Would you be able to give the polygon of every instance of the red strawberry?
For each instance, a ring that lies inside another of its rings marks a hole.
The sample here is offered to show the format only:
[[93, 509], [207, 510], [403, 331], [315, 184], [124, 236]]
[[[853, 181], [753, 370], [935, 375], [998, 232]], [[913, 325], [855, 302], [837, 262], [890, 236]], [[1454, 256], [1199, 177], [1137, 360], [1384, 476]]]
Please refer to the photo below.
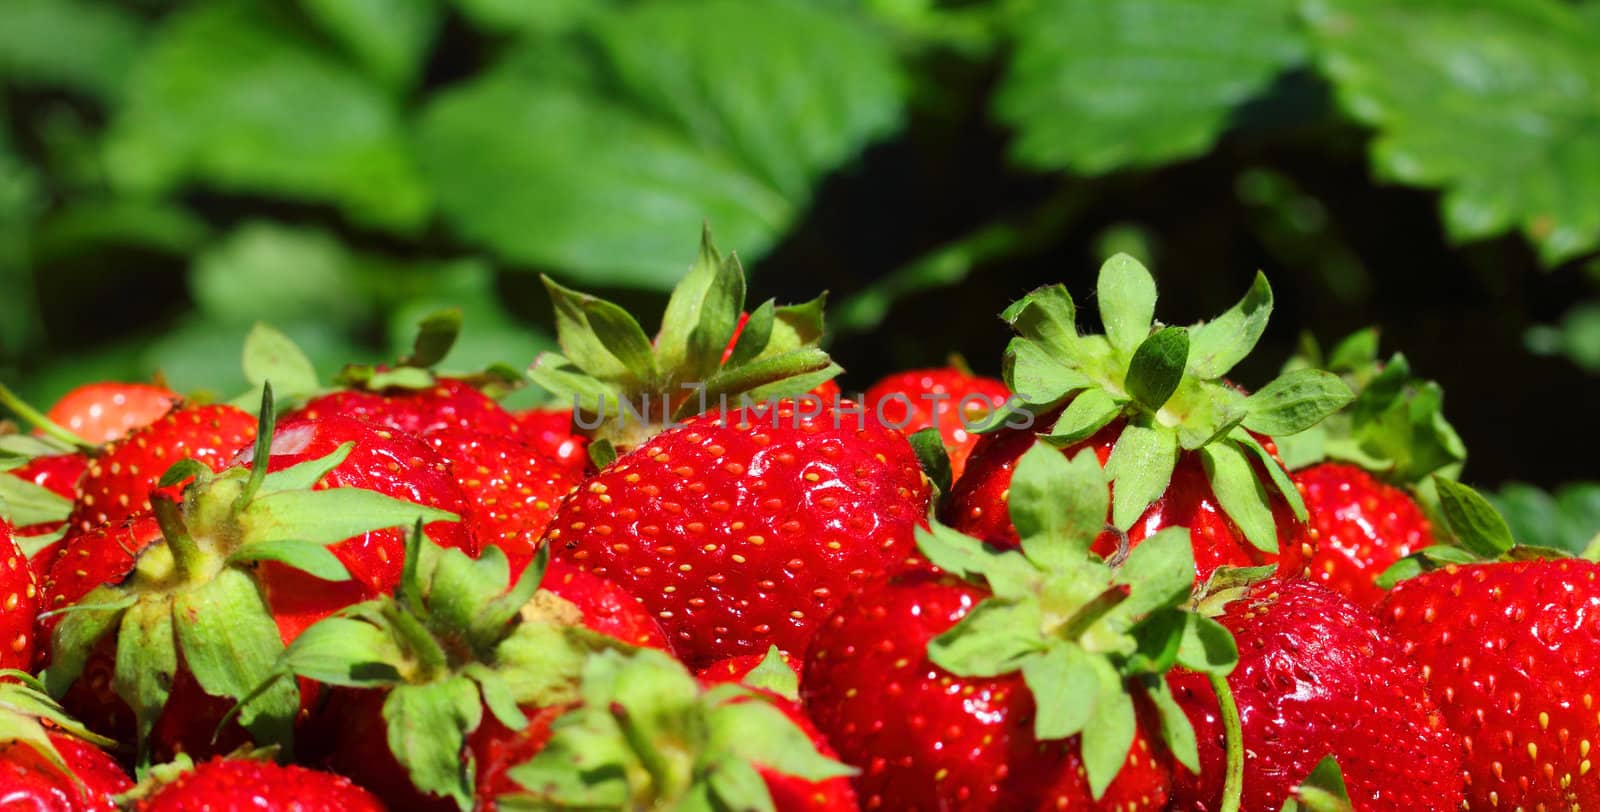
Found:
[[941, 368], [912, 370], [893, 374], [879, 381], [864, 394], [863, 402], [881, 422], [909, 434], [928, 428], [937, 428], [949, 454], [952, 477], [959, 479], [978, 436], [967, 429], [976, 426], [1002, 407], [1011, 394], [1002, 381], [973, 375], [967, 370], [953, 366]]
[[56, 424], [66, 429], [89, 444], [104, 444], [120, 439], [137, 429], [148, 425], [167, 415], [180, 401], [180, 396], [162, 386], [135, 383], [101, 382], [77, 387], [61, 397], [48, 411], [47, 417]]
[[[1240, 664], [1226, 677], [1240, 711], [1246, 759], [1242, 810], [1277, 810], [1324, 757], [1333, 756], [1341, 768], [1356, 809], [1369, 810], [1457, 810], [1463, 808], [1457, 739], [1429, 697], [1421, 674], [1395, 641], [1367, 612], [1331, 590], [1309, 581], [1266, 580], [1252, 586], [1217, 618], [1236, 637]], [[1201, 745], [1201, 772], [1197, 775], [1182, 770], [1175, 773], [1174, 809], [1199, 811], [1220, 809], [1225, 768], [1225, 748], [1216, 698], [1205, 676], [1182, 671], [1171, 676], [1172, 688], [1196, 729]]]
[[1416, 501], [1405, 490], [1378, 480], [1357, 466], [1329, 461], [1298, 471], [1293, 476], [1305, 499], [1317, 550], [1309, 565], [1312, 577], [1369, 609], [1376, 606], [1386, 594], [1376, 583], [1376, 578], [1398, 560], [1435, 543], [1431, 525]]
[[131, 789], [132, 782], [116, 762], [93, 742], [111, 744], [90, 733], [62, 713], [49, 698], [31, 686], [8, 681], [0, 684], [0, 761], [0, 809], [48, 812], [116, 812], [112, 796]]
[[1600, 807], [1600, 783], [1593, 768], [1592, 746], [1600, 741], [1600, 607], [1600, 564], [1575, 559], [1447, 566], [1398, 583], [1377, 612], [1419, 666], [1445, 718], [1461, 739], [1466, 796], [1462, 809], [1584, 809]]
[[633, 646], [670, 650], [665, 634], [655, 619], [636, 598], [614, 583], [560, 561], [550, 561], [540, 585], [541, 589], [568, 603], [580, 613], [582, 626]]
[[40, 602], [34, 574], [27, 559], [12, 537], [12, 527], [0, 517], [0, 669], [31, 670], [34, 662], [35, 640], [35, 623], [39, 610]]
[[286, 420], [298, 418], [312, 420], [333, 416], [351, 417], [411, 434], [420, 435], [447, 429], [461, 430], [510, 437], [518, 433], [516, 422], [498, 403], [465, 381], [452, 378], [438, 378], [428, 387], [417, 389], [392, 388], [379, 392], [360, 390], [341, 390], [314, 398]]
[[589, 461], [586, 453], [587, 439], [574, 431], [572, 411], [568, 409], [538, 408], [514, 414], [518, 429], [518, 436], [522, 441], [549, 456], [559, 460], [570, 469], [580, 473], [587, 468]]
[[900, 433], [872, 425], [858, 429], [854, 418], [839, 412], [806, 417], [793, 402], [785, 401], [772, 410], [701, 415], [659, 435], [600, 471], [563, 504], [547, 535], [554, 556], [613, 581], [637, 597], [660, 620], [675, 648], [691, 665], [764, 649], [773, 644], [794, 654], [803, 651], [813, 629], [837, 607], [841, 599], [901, 567], [913, 551], [912, 530], [926, 512], [928, 492], [911, 448]]
[[64, 453], [36, 457], [6, 473], [38, 486], [69, 500], [76, 500], [78, 491], [78, 484], [88, 467], [88, 458], [80, 453]]
[[293, 765], [282, 765], [263, 760], [217, 757], [181, 772], [169, 782], [156, 787], [132, 805], [134, 812], [384, 812], [385, 808], [376, 798], [344, 777]]
[[425, 439], [449, 466], [451, 475], [465, 496], [463, 521], [481, 544], [498, 546], [508, 556], [514, 577], [527, 566], [561, 499], [579, 485], [579, 476], [561, 462], [511, 437], [450, 429], [431, 433]]
[[[1188, 328], [1159, 326], [1153, 320], [1156, 292], [1150, 273], [1133, 258], [1119, 254], [1102, 265], [1096, 292], [1106, 335], [1078, 335], [1075, 304], [1062, 286], [1040, 287], [1001, 314], [1019, 334], [1006, 349], [1006, 381], [1016, 394], [1004, 418], [1005, 430], [1033, 433], [1071, 454], [1085, 445], [1096, 448], [1114, 488], [1109, 524], [1135, 542], [1155, 527], [1187, 524], [1193, 531], [1201, 580], [1219, 563], [1256, 563], [1283, 555], [1280, 570], [1299, 572], [1304, 536], [1291, 528], [1307, 519], [1301, 498], [1264, 437], [1300, 433], [1351, 400], [1349, 388], [1332, 373], [1305, 368], [1286, 374], [1248, 396], [1224, 376], [1252, 350], [1263, 331], [1273, 302], [1270, 287], [1261, 275], [1237, 305], [1214, 320]], [[967, 473], [954, 485], [946, 514], [955, 526], [994, 543], [1009, 543], [1015, 536], [1004, 523], [1010, 463], [1028, 442], [1000, 437], [980, 442], [967, 463]]]
[[1034, 699], [1019, 674], [988, 678], [956, 677], [927, 661], [927, 644], [966, 616], [986, 594], [980, 589], [945, 578], [921, 575], [853, 595], [817, 633], [802, 681], [806, 710], [845, 761], [862, 769], [854, 781], [864, 809], [912, 812], [1039, 809], [1158, 810], [1165, 808], [1169, 778], [1168, 756], [1155, 753], [1141, 732], [1120, 773], [1097, 803], [1089, 794], [1076, 748], [1059, 743], [1043, 746], [1033, 736]]
[[214, 471], [221, 470], [236, 453], [249, 446], [256, 436], [256, 418], [239, 408], [223, 404], [182, 407], [112, 443], [91, 459], [79, 486], [80, 496], [68, 523], [77, 530], [87, 530], [149, 511], [157, 481], [171, 466], [185, 458], [196, 459]]

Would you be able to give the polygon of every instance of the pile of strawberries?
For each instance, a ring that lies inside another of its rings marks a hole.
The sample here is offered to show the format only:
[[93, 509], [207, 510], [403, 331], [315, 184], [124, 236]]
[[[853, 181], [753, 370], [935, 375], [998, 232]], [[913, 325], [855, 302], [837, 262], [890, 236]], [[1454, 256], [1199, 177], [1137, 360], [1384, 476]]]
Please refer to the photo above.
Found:
[[[824, 341], [822, 303], [747, 305], [743, 271], [706, 241], [651, 337], [618, 305], [549, 283], [561, 348], [522, 370], [440, 373], [460, 316], [443, 312], [422, 324], [413, 352], [387, 366], [348, 368], [329, 386], [284, 336], [262, 325], [247, 338], [243, 365], [255, 388], [231, 402], [186, 398], [155, 384], [89, 383], [41, 414], [0, 388], [0, 400], [32, 427], [0, 434], [0, 808], [50, 810], [1271, 810], [1600, 810], [1600, 564], [1558, 551], [1519, 546], [1487, 500], [1456, 481], [1466, 452], [1441, 413], [1442, 394], [1362, 331], [1323, 354], [1312, 345], [1253, 393], [1226, 377], [1261, 338], [1274, 300], [1264, 277], [1217, 319], [1182, 328], [1157, 322], [1152, 275], [1126, 255], [1106, 262], [1094, 293], [1101, 333], [1081, 332], [1074, 298], [1060, 285], [1034, 290], [1000, 315], [1017, 333], [1003, 352], [1003, 381], [973, 375], [964, 365], [893, 374], [854, 399], [841, 399]], [[513, 413], [495, 398], [528, 381], [550, 392], [552, 406]]]

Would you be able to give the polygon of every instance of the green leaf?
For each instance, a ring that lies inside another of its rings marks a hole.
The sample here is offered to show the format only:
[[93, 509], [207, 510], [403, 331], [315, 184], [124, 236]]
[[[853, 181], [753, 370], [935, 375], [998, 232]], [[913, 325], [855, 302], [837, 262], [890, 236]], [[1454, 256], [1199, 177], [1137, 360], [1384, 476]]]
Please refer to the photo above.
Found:
[[930, 563], [955, 576], [970, 580], [983, 577], [996, 594], [1013, 594], [1029, 581], [1038, 577], [1039, 571], [1023, 555], [1015, 551], [998, 552], [989, 549], [982, 543], [934, 520], [927, 528], [918, 527], [915, 532], [920, 550]]
[[1508, 524], [1488, 500], [1469, 487], [1444, 477], [1434, 476], [1432, 480], [1438, 492], [1440, 510], [1452, 533], [1461, 544], [1484, 558], [1496, 558], [1511, 549], [1515, 542]]
[[938, 429], [930, 427], [913, 433], [907, 438], [916, 454], [920, 467], [939, 493], [948, 493], [952, 482], [952, 475], [949, 455]]
[[1122, 678], [1104, 658], [1091, 658], [1090, 662], [1098, 676], [1098, 693], [1094, 711], [1081, 736], [1081, 750], [1092, 797], [1099, 799], [1126, 761], [1136, 736], [1137, 723], [1132, 699], [1127, 693]]
[[1303, 369], [1287, 373], [1271, 381], [1246, 399], [1245, 404], [1248, 414], [1243, 423], [1246, 428], [1265, 435], [1292, 435], [1309, 428], [1353, 401], [1354, 394], [1339, 376], [1327, 371], [1315, 369]]
[[750, 810], [748, 812], [777, 812], [766, 781], [749, 762], [738, 759], [724, 759], [711, 768], [708, 779], [709, 790], [721, 804], [721, 808]]
[[585, 316], [599, 343], [607, 349], [629, 372], [630, 378], [642, 382], [652, 382], [657, 378], [657, 372], [653, 349], [649, 340], [635, 319], [625, 309], [601, 299], [589, 298], [583, 302]]
[[762, 660], [756, 667], [746, 674], [742, 681], [746, 685], [763, 689], [792, 701], [799, 701], [799, 677], [788, 664], [776, 646], [771, 646]]
[[1443, 220], [1454, 241], [1473, 241], [1515, 229], [1527, 235], [1548, 265], [1591, 251], [1600, 243], [1600, 199], [1589, 193], [1600, 171], [1592, 157], [1600, 150], [1594, 87], [1600, 80], [1600, 59], [1594, 51], [1594, 28], [1581, 19], [1575, 5], [1527, 0], [1487, 5], [1438, 0], [1394, 4], [1373, 0], [1317, 0], [1306, 7], [1323, 71], [1333, 82], [1343, 110], [1377, 132], [1371, 143], [1371, 161], [1380, 179], [1443, 191]]
[[[276, 661], [284, 650], [280, 633], [261, 592], [250, 576], [239, 570], [225, 567], [207, 582], [175, 596], [173, 615], [184, 662], [206, 694], [242, 700], [272, 675]], [[241, 710], [240, 721], [258, 744], [289, 744], [294, 721], [300, 709], [299, 691], [293, 680], [282, 680]]]
[[546, 275], [541, 279], [550, 297], [554, 310], [557, 329], [557, 340], [566, 358], [588, 375], [603, 381], [637, 384], [638, 380], [628, 364], [616, 356], [601, 338], [590, 323], [589, 302], [597, 300], [594, 296], [564, 287]]
[[357, 221], [405, 230], [421, 224], [429, 210], [428, 192], [417, 177], [401, 127], [400, 111], [382, 89], [298, 35], [279, 13], [253, 4], [224, 2], [195, 5], [169, 16], [129, 77], [126, 99], [112, 125], [106, 152], [107, 168], [116, 186], [134, 193], [162, 193], [196, 181], [225, 191], [270, 194], [335, 205]]
[[1176, 390], [1183, 377], [1189, 353], [1188, 331], [1180, 327], [1167, 327], [1151, 335], [1140, 343], [1129, 362], [1125, 383], [1128, 392], [1138, 403], [1151, 412], [1158, 412]]
[[1044, 349], [1058, 352], [1071, 349], [1078, 340], [1075, 303], [1064, 285], [1056, 284], [1040, 287], [1008, 306], [1001, 316], [1019, 335], [1043, 345]]
[[448, 355], [461, 331], [463, 323], [463, 314], [458, 308], [449, 308], [429, 314], [419, 322], [410, 353], [399, 359], [399, 364], [406, 367], [433, 368]]
[[[703, 224], [699, 254], [687, 273], [674, 287], [663, 315], [655, 344], [658, 358], [663, 369], [676, 369], [683, 366], [690, 355], [691, 336], [712, 322], [726, 321], [732, 281], [724, 278], [729, 270], [714, 242], [709, 224]], [[743, 303], [741, 279], [739, 300], [732, 303], [731, 321], [727, 325], [727, 335], [731, 335]], [[713, 294], [713, 288], [720, 288], [719, 293]]]
[[1010, 485], [1009, 512], [1025, 553], [1029, 559], [1045, 570], [1063, 570], [1082, 563], [1105, 524], [1110, 498], [1103, 472], [1092, 450], [1085, 450], [1069, 461], [1061, 452], [1045, 444], [1037, 442], [1018, 459]]
[[529, 726], [529, 721], [521, 710], [509, 685], [493, 668], [481, 662], [469, 662], [460, 672], [478, 684], [485, 705], [499, 722], [512, 730], [520, 731]]
[[410, 86], [424, 66], [424, 58], [441, 21], [440, 6], [432, 0], [299, 0], [316, 23], [333, 37], [375, 77], [389, 87], [400, 89]]
[[72, 502], [48, 489], [16, 476], [0, 473], [0, 516], [8, 520], [15, 527], [25, 527], [35, 524], [64, 521], [72, 511]]
[[1600, 484], [1589, 482], [1565, 484], [1551, 493], [1526, 484], [1516, 483], [1506, 485], [1496, 494], [1486, 494], [1510, 526], [1513, 537], [1527, 544], [1566, 550], [1570, 553], [1582, 553], [1586, 547], [1600, 532]]
[[1275, 488], [1288, 504], [1297, 521], [1305, 523], [1308, 519], [1308, 514], [1302, 495], [1283, 465], [1279, 464], [1259, 441], [1247, 432], [1235, 428], [1229, 435], [1240, 447], [1250, 452], [1267, 473]]
[[447, 222], [464, 236], [521, 265], [563, 268], [590, 281], [663, 290], [682, 274], [677, 241], [708, 221], [748, 258], [764, 254], [804, 211], [819, 180], [900, 125], [902, 86], [890, 44], [849, 12], [820, 5], [764, 0], [692, 0], [667, 4], [639, 4], [601, 18], [592, 31], [596, 47], [584, 70], [615, 81], [552, 81], [506, 66], [435, 97], [421, 117], [419, 151]]
[[431, 618], [445, 629], [470, 629], [495, 598], [505, 592], [509, 585], [509, 567], [505, 555], [498, 547], [490, 546], [479, 559], [475, 559], [456, 549], [439, 549], [428, 588], [427, 606]]
[[1482, 560], [1477, 554], [1465, 549], [1443, 545], [1434, 545], [1415, 552], [1395, 562], [1376, 577], [1374, 581], [1375, 585], [1382, 589], [1391, 589], [1399, 582], [1449, 564], [1466, 564], [1477, 563]]
[[453, 521], [459, 518], [453, 513], [411, 503], [375, 492], [356, 488], [336, 488], [316, 491], [285, 491], [259, 496], [239, 515], [249, 537], [263, 542], [286, 539], [323, 544], [330, 544], [376, 530], [399, 527], [409, 527], [417, 522]]
[[1122, 431], [1107, 461], [1104, 474], [1112, 480], [1112, 523], [1120, 530], [1127, 531], [1154, 501], [1165, 493], [1176, 465], [1179, 451], [1176, 434], [1172, 430], [1162, 427], [1148, 427], [1129, 423]]
[[1202, 379], [1217, 379], [1226, 374], [1252, 351], [1266, 327], [1273, 307], [1273, 295], [1265, 275], [1258, 272], [1251, 287], [1237, 304], [1216, 318], [1191, 328], [1189, 369]]
[[1084, 373], [1067, 365], [1056, 353], [1040, 343], [1022, 339], [1014, 339], [1008, 346], [1005, 356], [1005, 379], [1009, 387], [1027, 404], [1039, 406], [1053, 406], [1073, 392], [1093, 385], [1093, 380]]
[[60, 699], [80, 676], [95, 646], [117, 627], [126, 609], [133, 605], [135, 598], [130, 595], [121, 595], [109, 587], [101, 586], [90, 592], [70, 611], [64, 615], [52, 633], [50, 666], [41, 674], [51, 696]]
[[309, 489], [319, 482], [330, 472], [344, 462], [354, 448], [355, 442], [349, 441], [342, 444], [326, 456], [304, 462], [273, 472], [269, 472], [264, 478], [256, 496], [264, 496], [279, 492], [297, 492]]
[[982, 602], [953, 627], [928, 643], [928, 660], [954, 674], [975, 677], [992, 677], [1017, 671], [1028, 657], [1039, 652], [1043, 644], [1040, 635], [1043, 618], [1037, 601], [1011, 602], [992, 598]]
[[1052, 426], [1048, 434], [1040, 438], [1046, 442], [1058, 447], [1068, 446], [1090, 437], [1122, 413], [1124, 405], [1103, 389], [1086, 389], [1072, 399]]
[[367, 621], [349, 617], [333, 616], [317, 622], [304, 630], [289, 646], [280, 659], [281, 667], [291, 673], [330, 685], [353, 687], [376, 687], [396, 684], [403, 681], [399, 668], [407, 659], [396, 642], [392, 631]]
[[[686, 374], [701, 380], [722, 365], [722, 355], [734, 335], [746, 299], [745, 274], [736, 257], [731, 256], [722, 261], [706, 292], [706, 298], [698, 313], [698, 317], [688, 337]], [[760, 353], [750, 351], [770, 338], [773, 306], [769, 304], [757, 308], [739, 339], [739, 344], [730, 362], [743, 363], [753, 359]]]
[[855, 770], [819, 754], [808, 736], [782, 711], [765, 700], [755, 699], [726, 702], [712, 710], [707, 721], [708, 737], [705, 747], [710, 752], [726, 751], [752, 763], [764, 766], [776, 772], [816, 782], [855, 774]]
[[1353, 808], [1341, 770], [1335, 758], [1330, 755], [1321, 760], [1308, 776], [1285, 802], [1282, 808], [1283, 812], [1352, 812]]
[[423, 792], [455, 800], [462, 810], [472, 809], [474, 788], [472, 762], [462, 758], [465, 735], [479, 726], [483, 708], [478, 687], [465, 677], [454, 677], [440, 681], [417, 685], [406, 684], [394, 687], [385, 701], [382, 714], [387, 727], [388, 746], [395, 757], [406, 769], [415, 787]]
[[1105, 261], [1100, 270], [1097, 285], [1100, 312], [1106, 335], [1112, 346], [1123, 353], [1130, 353], [1150, 337], [1157, 294], [1154, 279], [1140, 262], [1127, 254], [1117, 254]]
[[1265, 552], [1275, 553], [1278, 549], [1276, 525], [1267, 491], [1251, 465], [1245, 452], [1232, 442], [1224, 441], [1202, 447], [1199, 451], [1208, 480], [1224, 512], [1240, 529], [1252, 545]]
[[325, 581], [348, 581], [351, 577], [345, 566], [326, 546], [311, 542], [283, 539], [249, 544], [242, 547], [229, 557], [228, 562], [276, 561]]
[[1171, 692], [1170, 685], [1163, 676], [1145, 682], [1146, 693], [1159, 716], [1162, 738], [1168, 749], [1179, 762], [1192, 773], [1199, 774], [1201, 769], [1199, 761], [1198, 745], [1194, 728], [1183, 709]]
[[1099, 674], [1090, 660], [1099, 657], [1087, 653], [1075, 643], [1055, 642], [1044, 650], [1022, 662], [1021, 674], [1037, 706], [1034, 727], [1035, 737], [1041, 741], [1060, 740], [1079, 733], [1094, 715], [1098, 696]]
[[148, 599], [133, 605], [122, 617], [117, 640], [116, 657], [112, 688], [134, 711], [141, 764], [148, 758], [147, 743], [151, 730], [166, 706], [177, 665], [177, 639], [174, 633], [172, 600]]
[[119, 95], [141, 46], [143, 24], [133, 10], [114, 4], [59, 0], [12, 0], [0, 6], [0, 72], [9, 82], [33, 86], [57, 86], [79, 91], [101, 99], [111, 100]]
[[1132, 548], [1126, 560], [1116, 571], [1115, 582], [1132, 588], [1129, 596], [1117, 610], [1133, 618], [1139, 618], [1157, 609], [1177, 606], [1188, 598], [1196, 577], [1196, 571], [1189, 530], [1181, 527], [1168, 527], [1148, 537]]
[[1231, 672], [1238, 661], [1237, 645], [1228, 629], [1216, 621], [1193, 613], [1186, 613], [1187, 623], [1178, 654], [1178, 663], [1189, 670], [1205, 673], [1225, 675]]
[[1188, 0], [1143, 0], [1109, 3], [1096, 0], [1061, 0], [1033, 5], [1009, 25], [1017, 44], [995, 102], [997, 118], [1019, 131], [1011, 152], [1024, 165], [1096, 175], [1121, 168], [1151, 166], [1202, 154], [1243, 116], [1243, 107], [1265, 96], [1283, 74], [1304, 62], [1307, 46], [1294, 18], [1294, 4], [1285, 0], [1226, 0], [1217, 3]]
[[270, 380], [276, 395], [286, 400], [315, 394], [320, 386], [316, 369], [310, 360], [294, 342], [281, 332], [267, 324], [258, 322], [251, 329], [245, 339], [242, 362], [245, 379], [258, 389]]

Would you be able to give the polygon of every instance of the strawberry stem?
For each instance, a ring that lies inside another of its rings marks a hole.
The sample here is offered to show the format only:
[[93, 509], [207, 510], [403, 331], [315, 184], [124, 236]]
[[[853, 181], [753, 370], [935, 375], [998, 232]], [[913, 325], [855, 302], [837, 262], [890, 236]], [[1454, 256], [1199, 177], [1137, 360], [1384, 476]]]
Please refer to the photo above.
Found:
[[1238, 812], [1241, 804], [1243, 786], [1244, 758], [1241, 719], [1235, 699], [1225, 676], [1209, 673], [1208, 678], [1217, 699], [1224, 727], [1226, 744], [1226, 770], [1220, 812]]
[[202, 558], [202, 554], [180, 515], [177, 503], [171, 499], [157, 494], [151, 501], [153, 512], [173, 557], [174, 564], [180, 576], [185, 580], [190, 580], [196, 573]]
[[56, 423], [47, 416], [24, 401], [2, 383], [0, 383], [0, 405], [4, 406], [45, 434], [80, 451], [93, 451], [95, 447], [65, 428]]

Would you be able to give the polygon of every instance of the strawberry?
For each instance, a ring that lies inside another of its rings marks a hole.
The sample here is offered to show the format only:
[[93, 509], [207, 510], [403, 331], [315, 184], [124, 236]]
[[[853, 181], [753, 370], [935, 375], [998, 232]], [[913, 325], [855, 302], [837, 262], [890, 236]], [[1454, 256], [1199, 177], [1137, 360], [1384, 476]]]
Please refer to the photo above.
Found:
[[439, 377], [424, 388], [411, 389], [394, 386], [381, 392], [358, 390], [341, 390], [314, 398], [286, 419], [302, 419], [313, 420], [331, 416], [349, 417], [415, 435], [450, 429], [509, 437], [518, 434], [516, 420], [497, 403], [464, 380]]
[[464, 522], [481, 544], [493, 544], [507, 554], [514, 576], [527, 566], [562, 497], [579, 485], [580, 477], [562, 463], [508, 436], [449, 429], [429, 433], [425, 439], [447, 464], [464, 497]]
[[12, 476], [46, 490], [69, 501], [77, 499], [79, 482], [88, 467], [88, 458], [80, 453], [61, 453], [34, 457], [21, 465], [8, 471]]
[[87, 731], [46, 696], [31, 677], [11, 671], [0, 685], [0, 775], [0, 808], [49, 812], [114, 812], [117, 808], [111, 797], [129, 789], [133, 783], [118, 765], [99, 745], [111, 745], [110, 741]]
[[158, 480], [173, 464], [185, 458], [196, 459], [212, 471], [219, 471], [237, 452], [249, 446], [256, 436], [256, 418], [239, 408], [223, 404], [179, 407], [156, 421], [106, 445], [90, 462], [79, 486], [79, 496], [68, 523], [77, 530], [87, 530], [149, 511]]
[[863, 403], [883, 423], [909, 434], [928, 428], [937, 429], [948, 453], [952, 477], [959, 479], [978, 436], [969, 430], [1003, 407], [1011, 394], [1004, 382], [974, 375], [962, 365], [941, 368], [912, 370], [889, 375], [869, 388], [863, 396]]
[[556, 558], [614, 581], [639, 599], [663, 624], [676, 651], [693, 665], [744, 653], [764, 651], [770, 644], [799, 655], [816, 626], [836, 608], [843, 597], [899, 569], [913, 552], [912, 530], [926, 512], [929, 495], [909, 443], [898, 432], [876, 426], [861, 426], [841, 412], [810, 416], [799, 402], [783, 401], [770, 410], [704, 414], [664, 432], [604, 468], [562, 504], [546, 536]]
[[28, 670], [33, 666], [35, 643], [35, 623], [39, 610], [39, 597], [34, 574], [27, 559], [13, 538], [11, 527], [4, 518], [0, 518], [0, 669]]
[[1376, 330], [1363, 330], [1338, 343], [1325, 361], [1314, 344], [1291, 364], [1321, 366], [1342, 375], [1359, 393], [1350, 405], [1308, 431], [1283, 440], [1284, 455], [1304, 496], [1317, 544], [1309, 569], [1313, 577], [1367, 607], [1375, 606], [1384, 596], [1375, 579], [1394, 562], [1435, 543], [1432, 525], [1416, 497], [1417, 488], [1435, 471], [1458, 471], [1467, 451], [1442, 413], [1443, 395], [1436, 383], [1412, 378], [1408, 361], [1400, 353], [1380, 364]]
[[[1341, 768], [1356, 809], [1369, 810], [1456, 810], [1463, 808], [1458, 741], [1429, 697], [1420, 671], [1372, 615], [1337, 593], [1311, 581], [1271, 579], [1235, 591], [1217, 620], [1235, 636], [1240, 662], [1227, 678], [1242, 723], [1243, 747], [1251, 756], [1245, 763], [1243, 810], [1277, 810], [1324, 757], [1333, 756]], [[1178, 772], [1173, 793], [1173, 808], [1197, 812], [1221, 808], [1225, 768], [1225, 748], [1218, 703], [1205, 675], [1178, 671], [1171, 678], [1172, 690], [1198, 732], [1202, 768], [1198, 774]]]
[[293, 765], [282, 765], [254, 758], [217, 757], [180, 771], [164, 782], [141, 788], [131, 808], [135, 812], [384, 812], [385, 808], [374, 796], [342, 776]]
[[1074, 325], [1075, 305], [1063, 286], [1040, 287], [1001, 314], [1019, 333], [1005, 353], [1006, 382], [1017, 395], [990, 428], [1001, 432], [978, 443], [950, 495], [944, 516], [957, 528], [996, 544], [1015, 543], [1015, 532], [1005, 521], [1012, 463], [1031, 441], [1005, 438], [1005, 431], [1036, 435], [1070, 455], [1091, 446], [1101, 455], [1114, 492], [1109, 524], [1133, 546], [1164, 526], [1190, 526], [1202, 581], [1220, 564], [1250, 564], [1279, 561], [1284, 572], [1298, 572], [1311, 551], [1301, 527], [1308, 516], [1301, 497], [1264, 438], [1303, 431], [1352, 399], [1347, 386], [1334, 374], [1309, 368], [1288, 373], [1248, 396], [1222, 377], [1251, 351], [1264, 329], [1273, 302], [1270, 288], [1262, 275], [1236, 306], [1212, 321], [1187, 328], [1158, 326], [1152, 321], [1156, 290], [1148, 271], [1130, 256], [1116, 255], [1101, 268], [1097, 292], [1105, 335], [1079, 335]]
[[277, 654], [311, 621], [393, 586], [399, 579], [401, 553], [390, 553], [384, 528], [409, 527], [420, 520], [449, 543], [470, 544], [451, 513], [428, 505], [460, 506], [460, 497], [430, 449], [420, 441], [352, 420], [293, 423], [274, 434], [268, 397], [256, 447], [245, 459], [259, 464], [216, 473], [194, 458], [179, 462], [160, 480], [163, 487], [193, 477], [181, 506], [159, 493], [154, 500], [155, 520], [139, 519], [71, 537], [44, 587], [46, 606], [73, 610], [54, 617], [47, 686], [93, 724], [139, 745], [141, 761], [182, 751], [203, 754], [246, 740], [286, 744], [302, 700], [292, 683], [282, 685], [243, 711], [218, 739], [218, 727], [232, 705], [264, 679]]
[[[665, 634], [653, 616], [630, 594], [614, 583], [560, 561], [550, 561], [540, 585], [541, 589], [569, 604], [581, 615], [580, 623], [591, 630], [636, 647], [652, 648], [670, 651]], [[514, 567], [513, 574], [521, 574]]]
[[572, 409], [536, 408], [513, 414], [518, 428], [518, 436], [523, 442], [548, 456], [558, 460], [571, 470], [580, 474], [587, 468], [589, 462], [586, 452], [587, 438], [574, 432]]
[[163, 386], [135, 383], [99, 382], [77, 387], [61, 397], [46, 413], [50, 420], [90, 444], [110, 443], [160, 419], [177, 406], [181, 397]]
[[[1232, 667], [1231, 639], [1217, 623], [1179, 608], [1188, 598], [1195, 566], [1187, 531], [1170, 527], [1108, 563], [1090, 552], [1111, 498], [1098, 463], [1090, 452], [1069, 459], [1038, 443], [1017, 463], [1009, 512], [1024, 536], [1017, 550], [997, 551], [937, 523], [918, 535], [921, 550], [944, 575], [916, 571], [886, 585], [854, 593], [818, 632], [807, 655], [802, 687], [806, 710], [847, 762], [862, 770], [855, 783], [865, 809], [945, 810], [1092, 809], [1163, 809], [1174, 759], [1191, 771], [1199, 766], [1196, 744], [1162, 676], [1175, 662], [1219, 675]], [[1201, 646], [1179, 644], [1185, 638], [1209, 641]]]
[[1399, 582], [1380, 606], [1377, 613], [1403, 645], [1405, 653], [1419, 664], [1445, 718], [1461, 739], [1467, 808], [1579, 809], [1600, 806], [1600, 784], [1592, 775], [1591, 743], [1600, 741], [1600, 720], [1594, 688], [1600, 656], [1600, 565], [1578, 559], [1451, 565]]

